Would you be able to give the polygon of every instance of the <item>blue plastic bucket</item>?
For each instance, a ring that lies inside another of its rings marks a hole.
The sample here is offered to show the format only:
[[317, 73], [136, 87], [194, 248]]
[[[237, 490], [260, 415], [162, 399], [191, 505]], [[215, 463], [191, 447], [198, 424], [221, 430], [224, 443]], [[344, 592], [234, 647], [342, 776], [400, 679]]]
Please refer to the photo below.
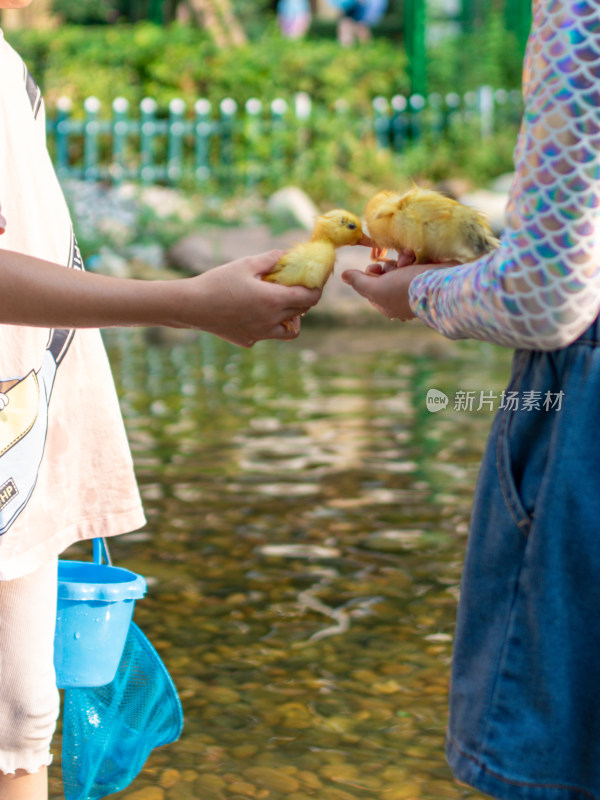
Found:
[[58, 688], [102, 686], [111, 682], [115, 676], [124, 647], [136, 600], [144, 596], [147, 584], [143, 577], [129, 570], [100, 563], [59, 560], [57, 619], [54, 652], [54, 662]]

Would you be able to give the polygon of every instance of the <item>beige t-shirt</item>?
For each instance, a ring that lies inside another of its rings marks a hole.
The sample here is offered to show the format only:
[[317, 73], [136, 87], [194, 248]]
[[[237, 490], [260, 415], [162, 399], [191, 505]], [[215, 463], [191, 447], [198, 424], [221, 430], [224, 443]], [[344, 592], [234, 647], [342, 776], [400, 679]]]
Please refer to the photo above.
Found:
[[[133, 470], [133, 465], [107, 357], [98, 330], [65, 331], [0, 324], [0, 581], [29, 573], [77, 540], [123, 533], [140, 527], [145, 522]], [[44, 109], [40, 93], [20, 58], [5, 41], [0, 30], [0, 233], [0, 248], [24, 253], [76, 269], [83, 267], [72, 228], [70, 216], [46, 148]], [[0, 266], [0, 293], [2, 289], [2, 272]]]

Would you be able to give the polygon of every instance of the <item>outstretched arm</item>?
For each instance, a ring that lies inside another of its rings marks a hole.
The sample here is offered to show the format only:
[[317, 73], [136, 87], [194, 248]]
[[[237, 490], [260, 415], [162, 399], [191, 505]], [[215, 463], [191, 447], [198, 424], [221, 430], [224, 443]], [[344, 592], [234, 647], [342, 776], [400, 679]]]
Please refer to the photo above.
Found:
[[[208, 271], [201, 276], [170, 281], [151, 281], [117, 278], [69, 269], [22, 254], [0, 249], [0, 323], [41, 327], [84, 328], [123, 326], [160, 326], [193, 328], [210, 332], [241, 346], [250, 346], [259, 340], [268, 338], [291, 339], [299, 334], [299, 317], [318, 301], [321, 292], [300, 287], [286, 287], [261, 281], [261, 276], [270, 270], [283, 253], [276, 251], [241, 259]], [[282, 322], [293, 318], [292, 326], [283, 326]]]
[[600, 92], [596, 77], [600, 64], [600, 29], [590, 7], [575, 0], [535, 1], [534, 22], [527, 52], [524, 74], [524, 117], [515, 156], [516, 174], [507, 211], [507, 226], [499, 249], [475, 262], [445, 270], [430, 270], [411, 281], [409, 299], [414, 313], [449, 338], [477, 338], [529, 349], [555, 349], [568, 345], [590, 325], [600, 311], [600, 187]]
[[449, 338], [476, 338], [520, 348], [553, 350], [570, 344], [592, 323], [600, 310], [600, 90], [596, 76], [600, 68], [600, 31], [593, 7], [575, 0], [535, 0], [533, 26], [524, 67], [524, 115], [515, 155], [516, 176], [510, 193], [506, 227], [499, 249], [474, 262], [440, 269], [426, 268], [398, 275], [348, 272], [342, 277], [388, 316], [408, 318], [414, 314]]

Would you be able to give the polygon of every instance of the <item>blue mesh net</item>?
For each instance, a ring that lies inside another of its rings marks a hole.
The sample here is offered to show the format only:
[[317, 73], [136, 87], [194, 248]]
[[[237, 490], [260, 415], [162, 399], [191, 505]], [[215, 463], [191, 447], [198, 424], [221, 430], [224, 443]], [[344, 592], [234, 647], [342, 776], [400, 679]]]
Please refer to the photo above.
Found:
[[183, 724], [182, 708], [174, 685], [159, 655], [135, 623], [131, 623], [118, 671], [112, 683], [100, 687], [67, 689], [64, 696], [62, 766], [65, 800], [96, 800], [127, 787], [139, 773], [152, 749], [174, 741], [179, 737]]

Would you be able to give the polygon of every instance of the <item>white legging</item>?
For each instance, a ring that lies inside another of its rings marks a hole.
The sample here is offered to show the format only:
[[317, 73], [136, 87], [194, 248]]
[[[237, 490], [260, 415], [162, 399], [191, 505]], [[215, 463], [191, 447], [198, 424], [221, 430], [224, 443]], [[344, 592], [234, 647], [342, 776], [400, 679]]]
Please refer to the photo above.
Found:
[[57, 561], [57, 557], [34, 573], [12, 581], [0, 581], [0, 772], [8, 774], [20, 769], [32, 773], [51, 763], [50, 746], [59, 712], [59, 695], [56, 686], [53, 662], [53, 648], [56, 617]]

